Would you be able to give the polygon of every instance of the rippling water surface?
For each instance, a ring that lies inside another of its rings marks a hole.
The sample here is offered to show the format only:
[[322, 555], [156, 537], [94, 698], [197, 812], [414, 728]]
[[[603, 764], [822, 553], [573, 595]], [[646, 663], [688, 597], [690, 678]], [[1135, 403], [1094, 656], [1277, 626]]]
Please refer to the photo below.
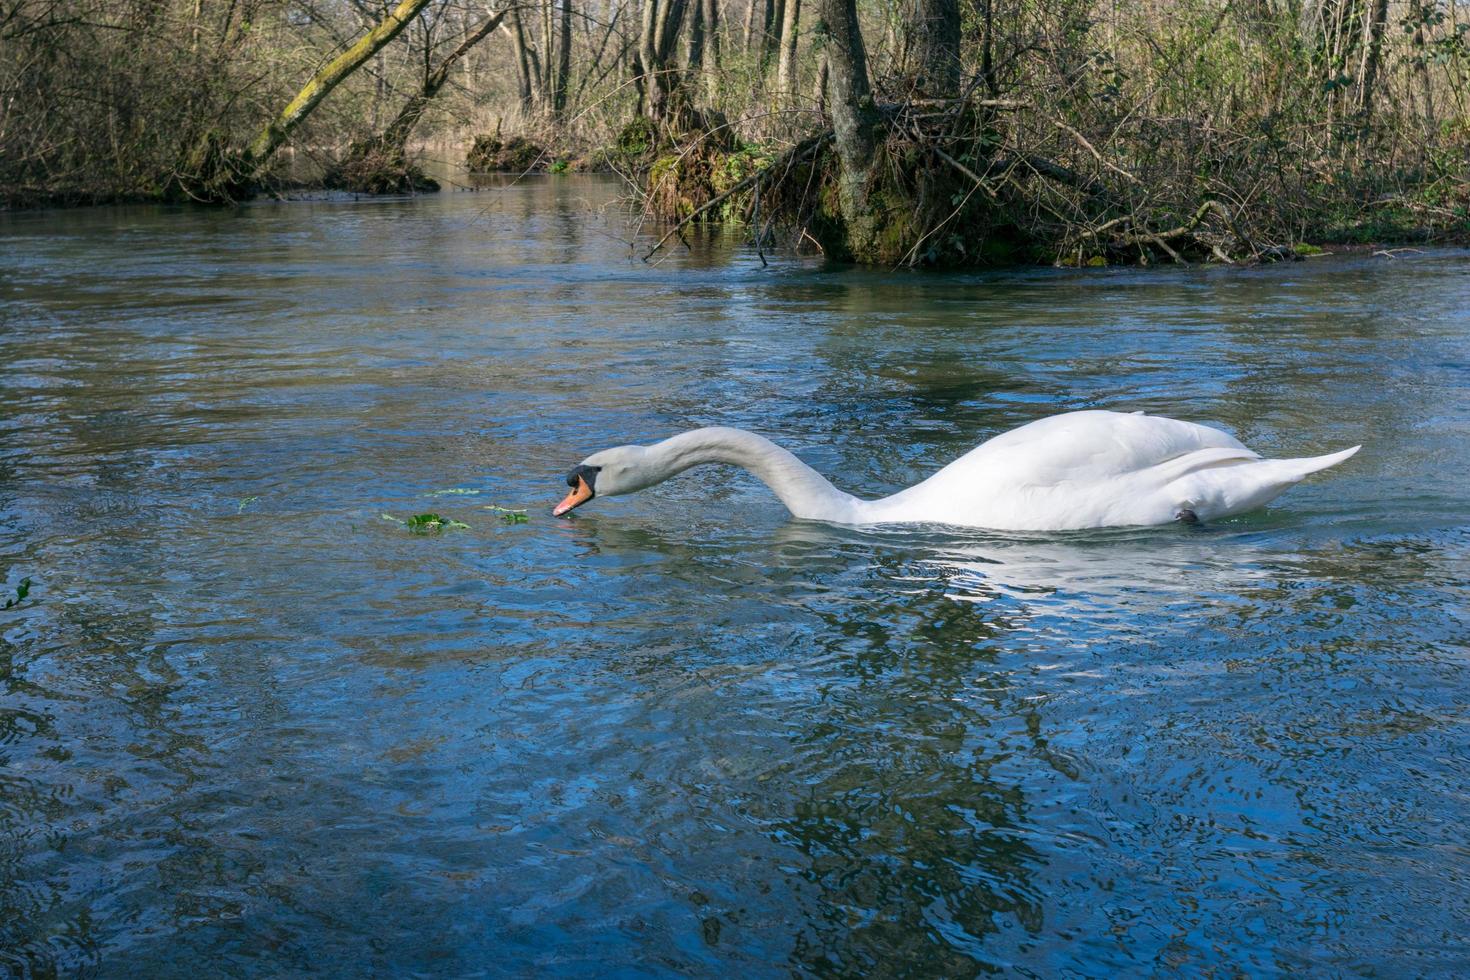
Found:
[[[0, 216], [0, 599], [30, 594], [0, 614], [0, 972], [158, 976], [315, 970], [351, 975], [1036, 973], [1452, 973], [1470, 970], [1470, 620], [1470, 257], [1460, 252], [1328, 259], [1253, 270], [884, 274], [782, 258], [766, 268], [738, 242], [698, 243], [649, 266], [632, 257], [607, 184], [570, 178], [416, 200], [263, 204], [229, 212], [136, 208]], [[1311, 455], [1363, 442], [1363, 453], [1256, 514], [1207, 527], [1005, 536], [924, 527], [868, 532], [789, 520], [763, 486], [735, 471], [697, 469], [646, 493], [550, 518], [566, 469], [594, 450], [715, 423], [771, 434], [850, 491], [877, 496], [906, 486], [990, 435], [1049, 413], [1091, 407], [1158, 412], [1225, 427], [1266, 455]], [[423, 536], [387, 519], [433, 511], [470, 526]], [[527, 508], [523, 524], [490, 507]]]

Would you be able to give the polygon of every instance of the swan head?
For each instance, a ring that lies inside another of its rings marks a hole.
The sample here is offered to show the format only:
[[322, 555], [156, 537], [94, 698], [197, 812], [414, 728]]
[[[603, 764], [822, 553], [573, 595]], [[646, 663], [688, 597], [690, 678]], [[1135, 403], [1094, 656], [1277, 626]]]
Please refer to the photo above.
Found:
[[571, 489], [567, 496], [553, 509], [553, 516], [560, 516], [599, 496], [612, 496], [634, 492], [660, 482], [665, 477], [655, 473], [648, 464], [646, 446], [622, 446], [601, 451], [588, 457], [567, 474], [566, 483]]

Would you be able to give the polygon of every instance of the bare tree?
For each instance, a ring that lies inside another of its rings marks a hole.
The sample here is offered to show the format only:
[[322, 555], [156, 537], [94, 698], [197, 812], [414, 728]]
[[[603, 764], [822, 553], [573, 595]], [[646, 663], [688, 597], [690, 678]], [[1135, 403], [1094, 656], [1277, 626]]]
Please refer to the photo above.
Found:
[[269, 123], [263, 128], [246, 150], [245, 159], [249, 166], [258, 170], [333, 89], [394, 38], [427, 6], [430, 0], [403, 0], [387, 16], [349, 48], [330, 62], [307, 83], [290, 103]]
[[960, 51], [960, 17], [958, 0], [914, 0], [909, 28], [908, 61], [913, 73], [912, 80], [917, 88], [932, 96], [951, 96], [958, 93], [961, 74]]
[[788, 104], [793, 100], [796, 90], [796, 66], [797, 38], [800, 7], [800, 0], [785, 0], [780, 41], [780, 53], [778, 61], [777, 84], [778, 100], [784, 104]]
[[426, 76], [420, 90], [409, 99], [380, 137], [380, 142], [384, 145], [401, 150], [408, 138], [430, 104], [447, 82], [452, 69], [463, 57], [501, 24], [507, 14], [504, 9], [492, 15], [470, 34]]
[[635, 80], [646, 115], [661, 122], [672, 112], [672, 97], [680, 86], [681, 74], [674, 61], [678, 33], [687, 9], [687, 0], [644, 0], [638, 62], [635, 66]]
[[557, 54], [557, 66], [554, 84], [553, 103], [553, 113], [559, 118], [565, 114], [571, 69], [572, 23], [572, 0], [560, 0], [559, 39]]

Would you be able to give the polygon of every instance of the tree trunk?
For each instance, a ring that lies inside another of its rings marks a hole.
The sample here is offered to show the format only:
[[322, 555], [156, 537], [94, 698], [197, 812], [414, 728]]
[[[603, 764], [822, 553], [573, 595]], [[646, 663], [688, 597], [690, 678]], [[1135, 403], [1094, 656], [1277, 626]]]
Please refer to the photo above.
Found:
[[635, 77], [635, 83], [639, 88], [647, 115], [656, 121], [662, 122], [670, 114], [672, 98], [680, 82], [680, 73], [674, 64], [677, 36], [687, 5], [687, 0], [644, 0], [639, 49], [639, 75]]
[[994, 72], [993, 61], [994, 37], [993, 0], [981, 0], [982, 8], [983, 39], [981, 57], [981, 72], [988, 94], [993, 98], [999, 94], [999, 89]]
[[1367, 12], [1368, 22], [1366, 28], [1367, 40], [1365, 46], [1357, 102], [1357, 108], [1365, 126], [1371, 119], [1376, 85], [1381, 59], [1382, 44], [1388, 9], [1388, 0], [1373, 0]]
[[827, 111], [827, 87], [830, 65], [827, 53], [823, 51], [819, 59], [816, 80], [813, 93], [813, 100], [819, 118], [825, 118]]
[[784, 18], [784, 10], [785, 0], [766, 0], [763, 16], [763, 26], [759, 42], [759, 64], [763, 73], [769, 68], [771, 59], [777, 48], [779, 31]]
[[243, 155], [244, 177], [250, 179], [260, 172], [274, 153], [300, 124], [333, 89], [380, 49], [392, 40], [429, 4], [430, 0], [404, 0], [372, 29], [315, 75], [279, 115], [260, 131]]
[[763, 6], [768, 0], [749, 0], [744, 21], [743, 42], [743, 49], [748, 55], [751, 51], [755, 40], [755, 32], [756, 13], [758, 6]]
[[660, 5], [658, 35], [658, 59], [665, 64], [672, 64], [678, 36], [687, 7], [687, 0], [666, 0]]
[[707, 55], [706, 64], [715, 70], [719, 69], [721, 62], [721, 35], [722, 25], [719, 10], [718, 0], [703, 0]]
[[876, 129], [880, 121], [872, 96], [867, 71], [867, 57], [857, 18], [855, 0], [818, 0], [818, 16], [827, 33], [824, 46], [829, 65], [827, 94], [834, 125], [834, 143], [839, 162], [838, 196], [841, 216], [850, 228], [865, 221], [867, 209], [867, 189], [876, 153]]
[[1435, 116], [1432, 84], [1428, 67], [1427, 36], [1426, 24], [1420, 22], [1414, 31], [1412, 42], [1417, 52], [1413, 60], [1414, 71], [1419, 81], [1421, 90], [1423, 119], [1426, 132], [1432, 133], [1435, 128]]
[[572, 0], [560, 0], [559, 46], [557, 53], [557, 66], [553, 102], [553, 112], [559, 119], [565, 114], [571, 69], [572, 11]]
[[703, 6], [704, 16], [705, 49], [703, 61], [704, 69], [703, 73], [704, 97], [706, 104], [713, 104], [718, 91], [719, 73], [721, 66], [721, 27], [718, 0], [700, 0]]
[[800, 5], [800, 0], [785, 0], [785, 8], [781, 32], [777, 79], [777, 103], [783, 106], [790, 104], [795, 101], [797, 36]]
[[910, 42], [907, 53], [914, 86], [926, 94], [938, 97], [953, 97], [959, 93], [960, 73], [960, 17], [958, 0], [915, 0], [912, 19], [909, 26]]
[[658, 113], [653, 105], [656, 80], [652, 75], [658, 70], [657, 47], [658, 0], [643, 0], [642, 14], [637, 57], [635, 83], [638, 89], [641, 107], [650, 117], [657, 118]]
[[685, 63], [685, 71], [696, 78], [702, 77], [704, 68], [705, 48], [705, 23], [704, 19], [705, 7], [703, 0], [695, 0], [692, 11]]
[[[899, 127], [889, 130], [873, 98], [867, 73], [867, 55], [857, 18], [856, 0], [818, 0], [818, 20], [829, 32], [821, 48], [828, 58], [827, 104], [833, 123], [833, 143], [836, 157], [835, 204], [823, 204], [828, 217], [838, 219], [822, 230], [824, 251], [831, 257], [888, 265], [935, 259], [938, 255], [934, 241], [926, 252], [918, 251], [935, 231], [954, 218], [958, 176], [938, 158], [940, 147], [934, 135]], [[936, 9], [946, 4], [916, 38], [916, 50], [925, 52], [926, 61], [910, 60], [930, 89], [958, 82], [957, 60], [959, 23], [954, 0], [918, 0]]]
[[542, 36], [540, 48], [544, 59], [541, 66], [541, 87], [546, 101], [552, 101], [555, 83], [553, 76], [555, 53], [555, 41], [554, 16], [555, 0], [541, 0]]
[[509, 24], [507, 31], [511, 38], [513, 44], [523, 111], [529, 111], [541, 101], [539, 64], [534, 49], [527, 43], [525, 26], [522, 20], [519, 6], [514, 3], [508, 8]]

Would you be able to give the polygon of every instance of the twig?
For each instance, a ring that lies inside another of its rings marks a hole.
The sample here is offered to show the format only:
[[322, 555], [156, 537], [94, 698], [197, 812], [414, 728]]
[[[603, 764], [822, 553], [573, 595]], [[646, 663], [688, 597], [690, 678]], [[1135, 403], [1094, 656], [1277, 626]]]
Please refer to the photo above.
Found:
[[1076, 141], [1081, 146], [1093, 156], [1099, 164], [1122, 177], [1136, 186], [1142, 184], [1135, 175], [1107, 161], [1089, 140], [1085, 138], [1082, 133], [1061, 119], [1057, 118], [1053, 120], [1054, 125], [1070, 134]]
[[[1016, 162], [1023, 163], [1038, 174], [1083, 191], [1093, 198], [1105, 198], [1109, 197], [1104, 186], [1096, 181], [1053, 161], [1035, 154], [1017, 153], [1015, 157]], [[1004, 166], [1004, 161], [998, 161]]]
[[968, 167], [951, 156], [937, 146], [930, 147], [938, 157], [960, 173], [975, 183], [978, 187], [982, 189], [994, 200], [997, 196], [995, 190], [981, 177]]
[[754, 209], [753, 222], [756, 232], [755, 244], [758, 256], [764, 268], [768, 267], [768, 263], [763, 253], [762, 240], [764, 236], [764, 230], [760, 221], [760, 209], [761, 193], [760, 178], [763, 171], [758, 171], [756, 176], [754, 202]]
[[1146, 231], [1118, 239], [1115, 244], [1121, 247], [1148, 242], [1160, 244], [1164, 241], [1185, 236], [1194, 231], [1203, 220], [1205, 215], [1213, 209], [1217, 202], [1210, 200], [1201, 205], [1190, 220], [1184, 224], [1165, 231]]
[[1158, 235], [1148, 235], [1147, 239], [1165, 251], [1173, 260], [1177, 265], [1189, 265], [1173, 248], [1169, 246], [1166, 240]]

